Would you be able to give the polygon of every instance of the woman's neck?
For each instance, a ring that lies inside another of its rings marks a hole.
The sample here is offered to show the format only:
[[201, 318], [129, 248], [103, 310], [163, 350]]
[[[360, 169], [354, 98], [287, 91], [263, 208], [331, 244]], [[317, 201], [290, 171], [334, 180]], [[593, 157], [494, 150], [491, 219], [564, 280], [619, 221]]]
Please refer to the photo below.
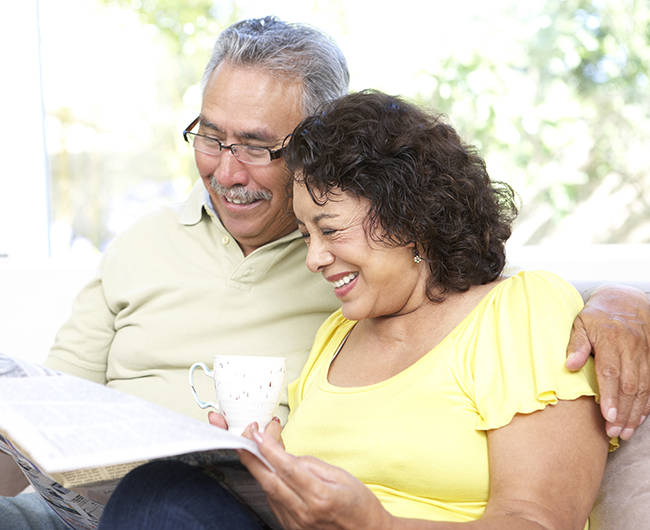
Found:
[[331, 364], [328, 379], [335, 386], [350, 387], [365, 386], [378, 383], [396, 375], [414, 364], [437, 346], [451, 333], [498, 282], [472, 288], [468, 292], [451, 294], [442, 303], [433, 303], [427, 299], [410, 311], [394, 315], [378, 317], [362, 320], [354, 327], [347, 341], [337, 357]]

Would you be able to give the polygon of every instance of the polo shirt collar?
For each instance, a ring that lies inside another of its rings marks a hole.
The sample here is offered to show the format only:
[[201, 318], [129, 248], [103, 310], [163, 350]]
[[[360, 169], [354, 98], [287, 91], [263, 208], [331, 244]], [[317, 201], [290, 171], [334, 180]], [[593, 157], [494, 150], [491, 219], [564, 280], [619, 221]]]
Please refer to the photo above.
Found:
[[201, 221], [204, 209], [211, 216], [218, 217], [214, 210], [208, 193], [201, 179], [198, 179], [192, 189], [181, 214], [180, 219], [180, 223], [186, 225], [193, 225], [197, 224]]

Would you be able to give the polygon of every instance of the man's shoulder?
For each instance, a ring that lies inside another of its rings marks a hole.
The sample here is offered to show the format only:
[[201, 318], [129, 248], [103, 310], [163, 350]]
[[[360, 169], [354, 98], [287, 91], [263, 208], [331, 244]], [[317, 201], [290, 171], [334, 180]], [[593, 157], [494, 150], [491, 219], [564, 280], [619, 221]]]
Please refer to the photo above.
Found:
[[[177, 202], [160, 205], [150, 210], [144, 214], [134, 222], [130, 229], [137, 230], [143, 227], [151, 225], [158, 225], [159, 223], [180, 224], [183, 213], [188, 208], [188, 201], [186, 200], [182, 202]], [[197, 211], [201, 208], [197, 207]]]
[[180, 224], [180, 220], [185, 203], [174, 203], [172, 204], [160, 205], [149, 211], [135, 220], [132, 224], [116, 237], [116, 241], [138, 237], [151, 231], [151, 230], [160, 231]]
[[159, 232], [162, 228], [169, 229], [181, 225], [193, 225], [199, 223], [203, 217], [203, 206], [202, 193], [205, 193], [205, 189], [199, 180], [193, 187], [188, 196], [184, 201], [172, 202], [155, 207], [141, 216], [130, 226], [119, 235], [117, 239], [121, 238], [138, 237], [144, 233], [145, 235], [153, 229]]
[[185, 219], [187, 215], [188, 201], [183, 202], [166, 204], [154, 208], [137, 219], [114, 239], [107, 249], [107, 253], [118, 248], [130, 247], [134, 249], [141, 246], [146, 247], [152, 244], [160, 243], [161, 239], [168, 240], [175, 239], [183, 234], [183, 229], [197, 224], [202, 221], [202, 207], [197, 205], [192, 217], [196, 217], [196, 222], [188, 223]]

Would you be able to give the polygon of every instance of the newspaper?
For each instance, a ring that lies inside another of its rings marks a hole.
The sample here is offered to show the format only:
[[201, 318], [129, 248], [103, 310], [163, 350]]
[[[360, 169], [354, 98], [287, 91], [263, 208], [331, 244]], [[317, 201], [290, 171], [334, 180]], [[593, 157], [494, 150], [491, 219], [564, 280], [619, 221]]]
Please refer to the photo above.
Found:
[[219, 483], [230, 490], [270, 528], [281, 529], [269, 508], [263, 491], [239, 461], [233, 449], [246, 449], [266, 462], [254, 442], [131, 395], [73, 376], [0, 354], [0, 449], [13, 457], [36, 490], [50, 505], [61, 519], [74, 529], [96, 529], [105, 504], [121, 478], [132, 469], [154, 459], [169, 458], [179, 459], [206, 469]]

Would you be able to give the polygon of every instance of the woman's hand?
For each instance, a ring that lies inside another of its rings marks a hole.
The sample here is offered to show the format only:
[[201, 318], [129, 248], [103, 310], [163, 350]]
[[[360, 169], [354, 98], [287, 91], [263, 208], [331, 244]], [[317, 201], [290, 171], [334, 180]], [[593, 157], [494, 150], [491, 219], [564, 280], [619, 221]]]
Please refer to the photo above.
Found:
[[282, 525], [286, 530], [310, 529], [337, 530], [344, 529], [357, 530], [382, 528], [387, 530], [391, 525], [391, 517], [371, 491], [353, 476], [339, 468], [331, 466], [313, 457], [296, 457], [287, 453], [282, 446], [267, 432], [261, 433], [253, 427], [250, 432], [253, 439], [258, 445], [261, 452], [275, 469], [275, 474], [255, 456], [244, 450], [237, 450], [241, 460], [267, 493], [268, 502]]
[[647, 295], [638, 289], [622, 286], [608, 286], [595, 289], [584, 308], [575, 320], [567, 352], [568, 356], [566, 367], [571, 370], [582, 368], [593, 349], [601, 398], [600, 402], [602, 415], [607, 420], [606, 429], [610, 437], [619, 436], [626, 441], [650, 413], [650, 305]]
[[228, 425], [223, 415], [212, 411], [210, 411], [208, 415], [208, 420], [211, 425], [224, 429], [228, 430]]

